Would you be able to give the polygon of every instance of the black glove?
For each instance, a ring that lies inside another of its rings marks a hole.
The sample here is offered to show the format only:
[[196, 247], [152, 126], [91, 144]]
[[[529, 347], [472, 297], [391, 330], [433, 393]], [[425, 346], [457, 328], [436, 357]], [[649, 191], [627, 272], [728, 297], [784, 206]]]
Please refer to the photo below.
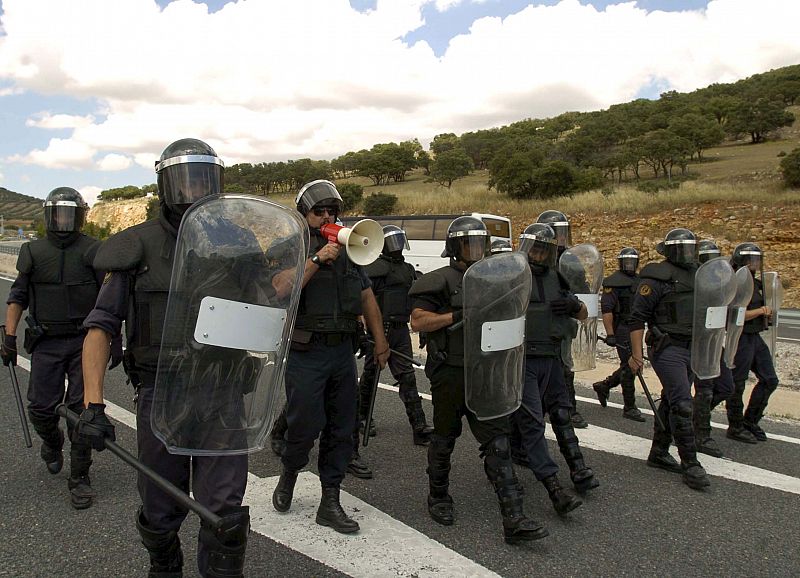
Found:
[[371, 352], [372, 346], [369, 335], [366, 331], [364, 325], [360, 322], [358, 322], [357, 337], [357, 358], [360, 359], [364, 357]]
[[108, 419], [104, 412], [105, 404], [90, 403], [88, 407], [81, 414], [73, 435], [75, 441], [81, 441], [89, 444], [97, 451], [105, 450], [104, 439], [115, 441], [115, 429]]
[[122, 339], [121, 334], [111, 340], [110, 347], [110, 363], [108, 369], [112, 369], [116, 367], [122, 363], [123, 359]]
[[569, 315], [571, 316], [579, 312], [581, 308], [581, 301], [575, 295], [571, 295], [568, 297], [552, 300], [550, 304], [552, 312], [557, 315]]
[[605, 340], [605, 342], [608, 346], [612, 347], [616, 347], [617, 343], [617, 339], [615, 335], [608, 335]]
[[0, 356], [5, 366], [17, 365], [17, 340], [16, 336], [6, 334], [3, 342], [0, 346]]

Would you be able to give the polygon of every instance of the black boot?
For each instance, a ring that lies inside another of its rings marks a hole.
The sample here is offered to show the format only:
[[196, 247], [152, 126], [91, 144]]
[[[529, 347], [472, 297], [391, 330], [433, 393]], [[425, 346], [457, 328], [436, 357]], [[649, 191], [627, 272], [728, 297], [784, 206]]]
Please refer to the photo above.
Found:
[[150, 566], [148, 578], [182, 578], [183, 555], [177, 531], [157, 532], [147, 526], [140, 507], [136, 516], [136, 526], [141, 537], [142, 543], [148, 551], [150, 558]]
[[578, 439], [576, 435], [566, 408], [558, 408], [551, 416], [551, 424], [557, 439], [560, 450], [570, 468], [570, 476], [577, 492], [584, 493], [599, 486], [599, 481], [595, 478], [592, 470], [584, 462]]
[[359, 524], [347, 515], [340, 504], [340, 491], [338, 487], [328, 486], [322, 486], [322, 498], [316, 516], [316, 523], [320, 525], [330, 527], [340, 533], [351, 533], [359, 531]]
[[[40, 415], [29, 410], [29, 416], [31, 424], [36, 432], [42, 440], [42, 445], [40, 451], [40, 456], [46, 465], [48, 472], [54, 475], [60, 472], [63, 467], [64, 460], [63, 455], [64, 434], [59, 425], [59, 418], [50, 415], [46, 416]], [[80, 408], [76, 413], [80, 413]]]
[[695, 438], [696, 451], [715, 457], [720, 458], [723, 454], [716, 442], [711, 436], [711, 404], [713, 397], [713, 392], [702, 388], [700, 391], [696, 391], [693, 401], [693, 416], [692, 418]]
[[272, 502], [275, 509], [279, 512], [285, 512], [289, 510], [292, 502], [294, 488], [297, 480], [298, 472], [288, 470], [284, 467], [278, 482], [272, 496]]
[[[659, 419], [654, 419], [654, 431], [652, 444], [650, 452], [646, 462], [648, 466], [661, 469], [675, 473], [683, 473], [680, 464], [669, 454], [669, 448], [672, 441], [671, 429], [661, 429]], [[665, 400], [662, 398], [657, 409], [658, 414], [665, 426], [670, 428], [669, 413], [669, 407]]]
[[700, 464], [697, 458], [692, 420], [693, 410], [693, 402], [688, 400], [682, 400], [670, 407], [670, 422], [674, 438], [681, 460], [681, 465], [683, 473], [683, 481], [692, 489], [703, 489], [711, 485], [705, 471]]
[[624, 368], [628, 371], [621, 371], [621, 384], [624, 403], [623, 412], [623, 417], [638, 422], [645, 422], [646, 420], [636, 405], [635, 387], [632, 373], [629, 368]]
[[744, 410], [743, 397], [745, 389], [745, 381], [735, 381], [734, 392], [726, 403], [726, 409], [729, 426], [726, 435], [729, 439], [750, 444], [756, 444], [757, 440], [751, 432], [744, 428], [744, 419], [743, 412]]
[[357, 478], [366, 479], [370, 479], [373, 477], [373, 473], [371, 469], [362, 459], [358, 451], [354, 450], [348, 463], [346, 471]]
[[449, 485], [450, 457], [454, 449], [455, 439], [447, 438], [433, 434], [428, 449], [428, 462], [427, 473], [429, 477], [429, 494], [427, 498], [428, 511], [433, 520], [440, 524], [448, 526], [453, 524], [455, 519], [454, 506], [452, 498], [448, 493]]
[[506, 543], [513, 544], [541, 539], [549, 535], [548, 530], [540, 523], [526, 517], [523, 508], [523, 498], [519, 491], [519, 485], [511, 463], [509, 442], [507, 436], [501, 434], [482, 446], [482, 454], [484, 458], [484, 467], [487, 477], [493, 485], [497, 495], [503, 521], [504, 538]]
[[747, 409], [744, 413], [743, 426], [745, 430], [751, 433], [758, 442], [766, 442], [768, 438], [765, 431], [758, 425], [766, 410], [769, 398], [777, 387], [777, 382], [768, 385], [764, 382], [759, 380], [753, 390]]
[[204, 545], [208, 555], [207, 560], [198, 559], [200, 573], [207, 578], [243, 578], [243, 572], [247, 542], [250, 529], [249, 507], [243, 506], [228, 508], [227, 513], [221, 516], [221, 521], [219, 527], [212, 527], [203, 520], [199, 535], [199, 542]]
[[611, 375], [600, 381], [593, 383], [593, 388], [596, 393], [601, 406], [602, 407], [606, 408], [610, 390], [621, 383], [621, 368], [617, 368]]
[[571, 495], [564, 490], [561, 485], [556, 474], [542, 480], [542, 483], [546, 489], [556, 511], [560, 515], [564, 515], [579, 507], [583, 503], [581, 499]]
[[70, 494], [71, 505], [78, 510], [89, 508], [92, 504], [96, 494], [92, 488], [89, 476], [89, 469], [91, 465], [91, 445], [78, 442], [72, 442], [70, 450], [71, 467], [70, 476], [68, 480], [68, 487]]
[[420, 397], [417, 390], [413, 375], [410, 382], [400, 383], [400, 397], [404, 404], [407, 416], [413, 432], [413, 441], [415, 445], [426, 446], [430, 444], [430, 437], [433, 432], [433, 428], [427, 424]]
[[57, 427], [58, 439], [56, 445], [52, 446], [47, 442], [43, 441], [40, 451], [40, 455], [46, 466], [49, 473], [54, 475], [59, 473], [62, 470], [64, 461], [63, 454], [64, 435], [61, 429]]

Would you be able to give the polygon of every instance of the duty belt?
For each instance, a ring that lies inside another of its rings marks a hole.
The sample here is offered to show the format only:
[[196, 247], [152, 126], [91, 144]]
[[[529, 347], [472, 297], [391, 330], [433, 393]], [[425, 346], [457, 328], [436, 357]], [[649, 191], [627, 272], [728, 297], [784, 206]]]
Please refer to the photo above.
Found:
[[670, 343], [672, 345], [686, 349], [691, 349], [691, 338], [688, 339], [684, 336], [677, 336], [669, 335]]
[[44, 330], [44, 334], [49, 337], [66, 336], [75, 336], [85, 332], [81, 324], [67, 322], [62, 323], [53, 323], [41, 324], [42, 329]]
[[313, 334], [312, 341], [314, 342], [323, 344], [327, 346], [337, 346], [348, 341], [352, 341], [354, 334], [352, 333], [343, 333], [339, 332], [335, 333], [326, 333], [314, 332]]
[[560, 343], [525, 343], [525, 352], [526, 356], [549, 357], [558, 357], [560, 353]]

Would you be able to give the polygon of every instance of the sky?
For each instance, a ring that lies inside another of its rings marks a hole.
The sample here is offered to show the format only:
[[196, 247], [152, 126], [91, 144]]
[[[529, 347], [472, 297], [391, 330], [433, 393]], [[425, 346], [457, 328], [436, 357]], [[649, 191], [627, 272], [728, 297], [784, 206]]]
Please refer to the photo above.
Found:
[[800, 0], [642, 0], [626, 2], [591, 0], [245, 0], [0, 0], [0, 187], [42, 198], [59, 185], [77, 188], [92, 203], [103, 188], [154, 183], [154, 161], [171, 141], [186, 137], [205, 139], [228, 165], [305, 158], [328, 159], [377, 144], [418, 138], [426, 146], [436, 134], [484, 129], [531, 117], [546, 118], [565, 112], [597, 110], [636, 98], [656, 98], [664, 90], [690, 91], [717, 82], [730, 82], [778, 67], [800, 63]]

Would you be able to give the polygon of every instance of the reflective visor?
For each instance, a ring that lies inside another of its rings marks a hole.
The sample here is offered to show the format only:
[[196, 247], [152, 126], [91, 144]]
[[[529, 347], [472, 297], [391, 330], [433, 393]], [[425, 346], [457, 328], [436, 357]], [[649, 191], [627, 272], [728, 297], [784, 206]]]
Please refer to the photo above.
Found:
[[558, 246], [563, 248], [571, 246], [571, 231], [569, 222], [564, 221], [562, 222], [547, 223], [553, 229], [556, 234], [556, 239]]
[[750, 271], [754, 273], [758, 272], [762, 269], [763, 255], [760, 251], [744, 250], [739, 253], [742, 264], [747, 267]]
[[523, 233], [520, 236], [520, 246], [519, 251], [526, 254], [528, 259], [529, 263], [551, 267], [555, 267], [558, 250], [557, 242], [553, 239], [546, 239], [533, 235]]
[[399, 231], [390, 231], [384, 235], [384, 249], [387, 253], [404, 250], [403, 249], [409, 250], [410, 248], [405, 232], [401, 230]]
[[[164, 193], [167, 197], [166, 201], [170, 205], [190, 205], [206, 196], [223, 193], [223, 168], [221, 162], [212, 164], [207, 162], [189, 162], [169, 165], [162, 168], [161, 175], [163, 182]], [[160, 166], [174, 159], [168, 159], [158, 165]], [[205, 159], [213, 159], [217, 157], [198, 157]], [[190, 157], [176, 157], [180, 158], [192, 158]]]
[[79, 231], [82, 227], [85, 221], [86, 209], [82, 207], [78, 207], [76, 203], [69, 201], [59, 201], [55, 203], [45, 203], [44, 214], [44, 219], [45, 229], [49, 231], [60, 232], [72, 232]]
[[690, 239], [677, 239], [677, 240], [664, 241], [666, 255], [668, 259], [674, 263], [691, 263], [697, 261], [697, 244], [696, 240]]
[[639, 257], [636, 255], [621, 255], [618, 257], [619, 263], [619, 267], [621, 271], [629, 273], [635, 273], [639, 263]]
[[485, 235], [477, 235], [459, 236], [456, 241], [457, 253], [461, 260], [468, 263], [476, 262], [482, 259], [487, 254], [487, 246], [489, 237]]

